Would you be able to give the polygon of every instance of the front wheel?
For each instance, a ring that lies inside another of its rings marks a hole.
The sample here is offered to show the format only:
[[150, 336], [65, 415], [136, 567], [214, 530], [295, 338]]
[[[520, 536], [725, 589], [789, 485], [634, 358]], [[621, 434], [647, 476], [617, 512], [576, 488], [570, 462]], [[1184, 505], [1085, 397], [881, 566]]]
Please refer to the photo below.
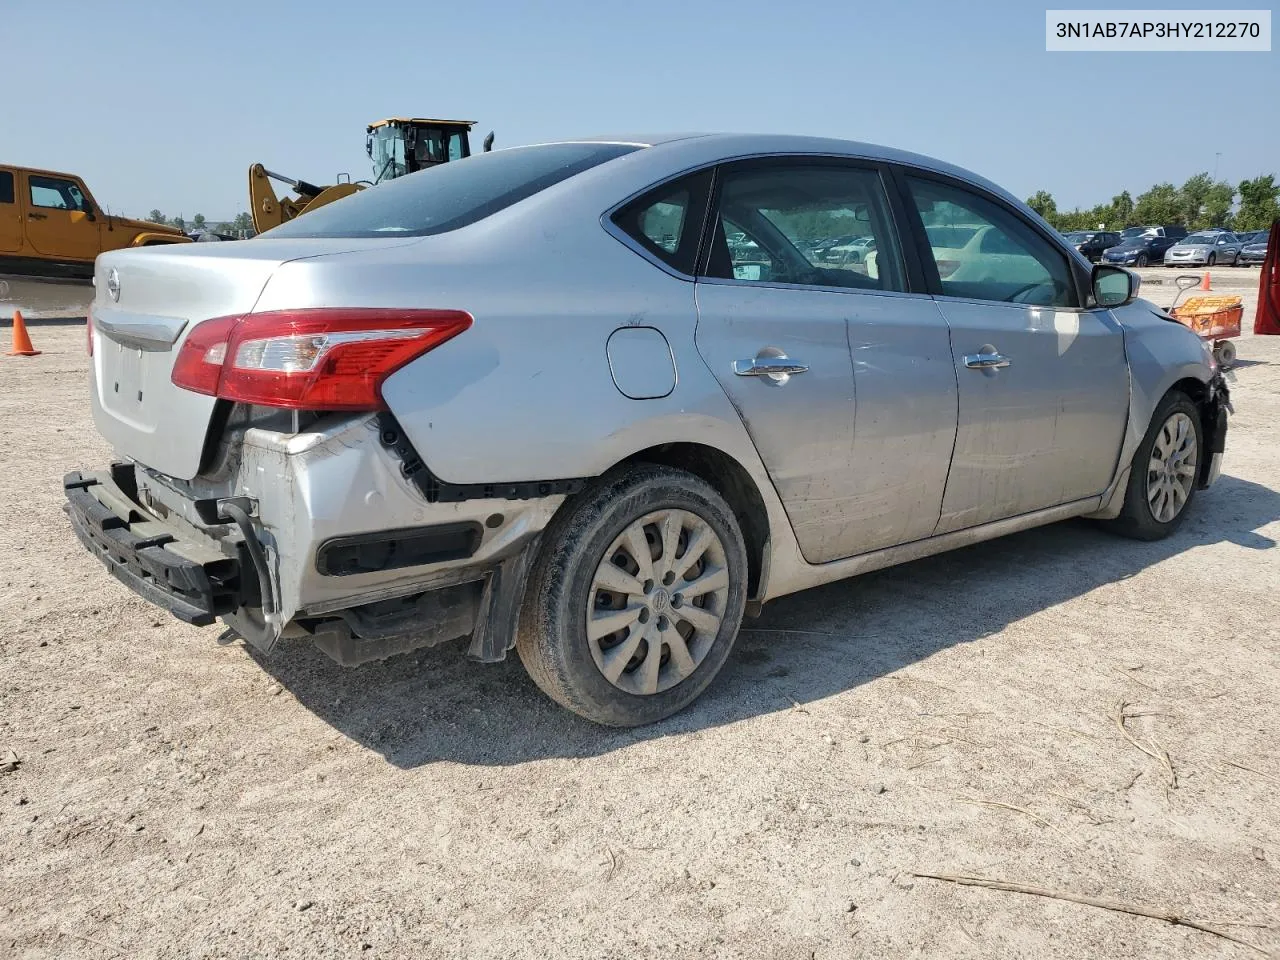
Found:
[[1213, 253], [1209, 253], [1207, 260], [1207, 266], [1212, 267], [1216, 264], [1216, 255]]
[[1149, 262], [1147, 256], [1144, 254], [1140, 254], [1136, 259], [1135, 266], [1141, 268], [1147, 266]]
[[1136, 539], [1155, 540], [1169, 536], [1180, 526], [1196, 493], [1202, 447], [1202, 429], [1199, 410], [1187, 395], [1173, 390], [1159, 404], [1147, 432], [1134, 455], [1121, 513], [1113, 523], [1116, 532]]
[[747, 557], [741, 531], [731, 508], [711, 486], [689, 473], [666, 467], [641, 463], [606, 476], [568, 505], [546, 530], [541, 556], [530, 578], [517, 635], [516, 650], [534, 682], [557, 702], [591, 721], [613, 726], [636, 726], [662, 720], [687, 706], [710, 684], [729, 655], [741, 622], [747, 595]]

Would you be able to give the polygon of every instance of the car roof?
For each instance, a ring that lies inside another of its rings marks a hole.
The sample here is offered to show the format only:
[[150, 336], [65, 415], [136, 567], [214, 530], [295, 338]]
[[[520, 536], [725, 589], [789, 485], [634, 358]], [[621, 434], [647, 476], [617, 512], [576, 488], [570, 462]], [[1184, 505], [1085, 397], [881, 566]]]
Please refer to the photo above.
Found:
[[599, 142], [626, 143], [655, 148], [672, 149], [679, 148], [684, 152], [706, 154], [705, 162], [725, 161], [758, 155], [791, 154], [845, 157], [908, 165], [948, 175], [980, 186], [1021, 206], [1023, 202], [1000, 186], [969, 170], [923, 154], [863, 141], [789, 134], [713, 132], [642, 134], [633, 133], [577, 138], [563, 142]]

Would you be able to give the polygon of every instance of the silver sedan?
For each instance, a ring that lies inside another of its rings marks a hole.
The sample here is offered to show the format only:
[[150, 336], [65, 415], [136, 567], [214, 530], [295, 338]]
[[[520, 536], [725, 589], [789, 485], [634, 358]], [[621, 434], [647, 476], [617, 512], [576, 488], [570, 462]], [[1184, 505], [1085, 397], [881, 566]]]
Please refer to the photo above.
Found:
[[[114, 464], [67, 475], [66, 509], [76, 536], [126, 586], [192, 624], [213, 624], [269, 653], [282, 638], [308, 638], [342, 664], [362, 663], [463, 636], [471, 657], [493, 662], [515, 650], [540, 688], [566, 707], [603, 724], [634, 725], [666, 718], [702, 693], [727, 659], [744, 613], [794, 591], [1069, 517], [1102, 517], [1123, 534], [1152, 540], [1172, 533], [1219, 471], [1227, 428], [1228, 390], [1198, 337], [1141, 299], [1136, 276], [1116, 267], [1090, 265], [1024, 204], [978, 175], [922, 156], [860, 143], [780, 136], [708, 135], [563, 142], [498, 151], [401, 178], [318, 209], [251, 241], [107, 253], [98, 259], [90, 335], [93, 420], [118, 453]], [[827, 263], [820, 240], [855, 235], [874, 238], [876, 254], [858, 263]]]
[[1164, 262], [1166, 266], [1186, 266], [1191, 265], [1212, 267], [1218, 264], [1237, 264], [1241, 252], [1242, 244], [1234, 234], [1215, 231], [1192, 234], [1170, 247], [1165, 253]]

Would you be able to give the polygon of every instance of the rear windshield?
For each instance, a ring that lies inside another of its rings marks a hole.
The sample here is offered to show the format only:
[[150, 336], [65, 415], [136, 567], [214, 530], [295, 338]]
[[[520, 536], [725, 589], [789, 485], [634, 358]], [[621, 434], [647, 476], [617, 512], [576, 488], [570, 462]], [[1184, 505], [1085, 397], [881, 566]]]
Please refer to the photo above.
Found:
[[467, 226], [588, 169], [639, 149], [636, 145], [605, 143], [560, 143], [502, 150], [441, 164], [382, 184], [307, 213], [261, 235], [272, 238], [363, 238], [421, 236], [443, 233]]

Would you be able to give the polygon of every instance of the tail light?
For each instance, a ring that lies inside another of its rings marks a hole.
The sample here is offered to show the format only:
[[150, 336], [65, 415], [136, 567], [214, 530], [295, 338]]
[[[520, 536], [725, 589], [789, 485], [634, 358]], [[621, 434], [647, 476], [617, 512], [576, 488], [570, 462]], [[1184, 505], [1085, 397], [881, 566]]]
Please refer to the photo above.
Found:
[[299, 410], [371, 411], [385, 408], [380, 387], [394, 371], [467, 329], [474, 320], [463, 311], [366, 308], [314, 308], [215, 318], [201, 322], [190, 331], [180, 350], [171, 375], [172, 383], [187, 390], [239, 402]]

